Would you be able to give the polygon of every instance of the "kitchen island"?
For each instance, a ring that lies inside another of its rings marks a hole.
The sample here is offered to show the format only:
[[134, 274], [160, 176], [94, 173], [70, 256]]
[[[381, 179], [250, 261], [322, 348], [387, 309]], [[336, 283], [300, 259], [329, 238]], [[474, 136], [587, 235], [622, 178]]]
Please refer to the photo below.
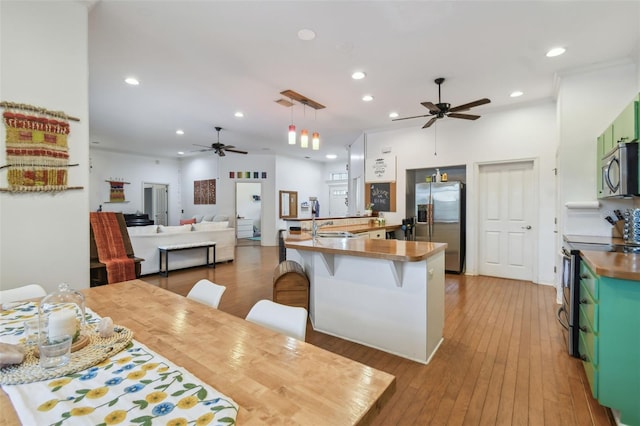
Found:
[[311, 238], [306, 234], [286, 237], [287, 259], [296, 261], [302, 265], [310, 280], [309, 315], [315, 330], [427, 364], [442, 341], [444, 322], [444, 251], [447, 245], [442, 243], [372, 239], [344, 238]]

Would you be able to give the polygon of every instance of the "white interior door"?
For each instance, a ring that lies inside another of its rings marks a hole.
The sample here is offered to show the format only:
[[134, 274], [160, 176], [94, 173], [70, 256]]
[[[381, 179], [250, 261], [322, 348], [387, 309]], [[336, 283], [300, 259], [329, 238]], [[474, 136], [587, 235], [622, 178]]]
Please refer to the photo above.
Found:
[[348, 198], [347, 185], [345, 184], [341, 185], [332, 185], [329, 187], [330, 195], [330, 202], [328, 216], [332, 217], [336, 217], [347, 216], [348, 209], [347, 196]]
[[156, 225], [168, 225], [168, 184], [147, 183], [143, 183], [143, 210]]
[[479, 274], [513, 279], [533, 281], [534, 249], [535, 242], [533, 225], [538, 214], [534, 211], [534, 161], [481, 165], [479, 171]]

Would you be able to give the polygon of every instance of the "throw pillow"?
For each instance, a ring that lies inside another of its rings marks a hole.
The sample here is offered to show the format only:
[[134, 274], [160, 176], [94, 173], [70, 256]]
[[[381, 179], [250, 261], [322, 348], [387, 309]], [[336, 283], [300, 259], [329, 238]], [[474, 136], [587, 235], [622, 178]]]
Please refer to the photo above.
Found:
[[180, 225], [194, 224], [196, 223], [196, 219], [194, 218], [190, 219], [181, 219], [180, 221]]

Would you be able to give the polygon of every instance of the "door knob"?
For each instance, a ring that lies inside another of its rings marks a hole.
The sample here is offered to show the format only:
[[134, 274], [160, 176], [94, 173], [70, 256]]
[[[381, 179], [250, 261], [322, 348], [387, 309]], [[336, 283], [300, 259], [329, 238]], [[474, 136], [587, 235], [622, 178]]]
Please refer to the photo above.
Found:
[[523, 227], [525, 226], [521, 227], [521, 229], [525, 229], [530, 230], [532, 227], [529, 225], [525, 227]]

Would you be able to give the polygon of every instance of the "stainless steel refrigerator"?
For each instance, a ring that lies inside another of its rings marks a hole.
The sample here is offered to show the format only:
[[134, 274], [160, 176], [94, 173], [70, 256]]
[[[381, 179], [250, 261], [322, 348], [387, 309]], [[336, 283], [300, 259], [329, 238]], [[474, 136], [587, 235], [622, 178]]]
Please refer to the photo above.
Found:
[[445, 271], [460, 273], [464, 271], [465, 249], [465, 198], [464, 183], [455, 181], [436, 183], [422, 183], [416, 184], [415, 199], [416, 209], [415, 240], [419, 241], [442, 242], [448, 244], [445, 254]]

